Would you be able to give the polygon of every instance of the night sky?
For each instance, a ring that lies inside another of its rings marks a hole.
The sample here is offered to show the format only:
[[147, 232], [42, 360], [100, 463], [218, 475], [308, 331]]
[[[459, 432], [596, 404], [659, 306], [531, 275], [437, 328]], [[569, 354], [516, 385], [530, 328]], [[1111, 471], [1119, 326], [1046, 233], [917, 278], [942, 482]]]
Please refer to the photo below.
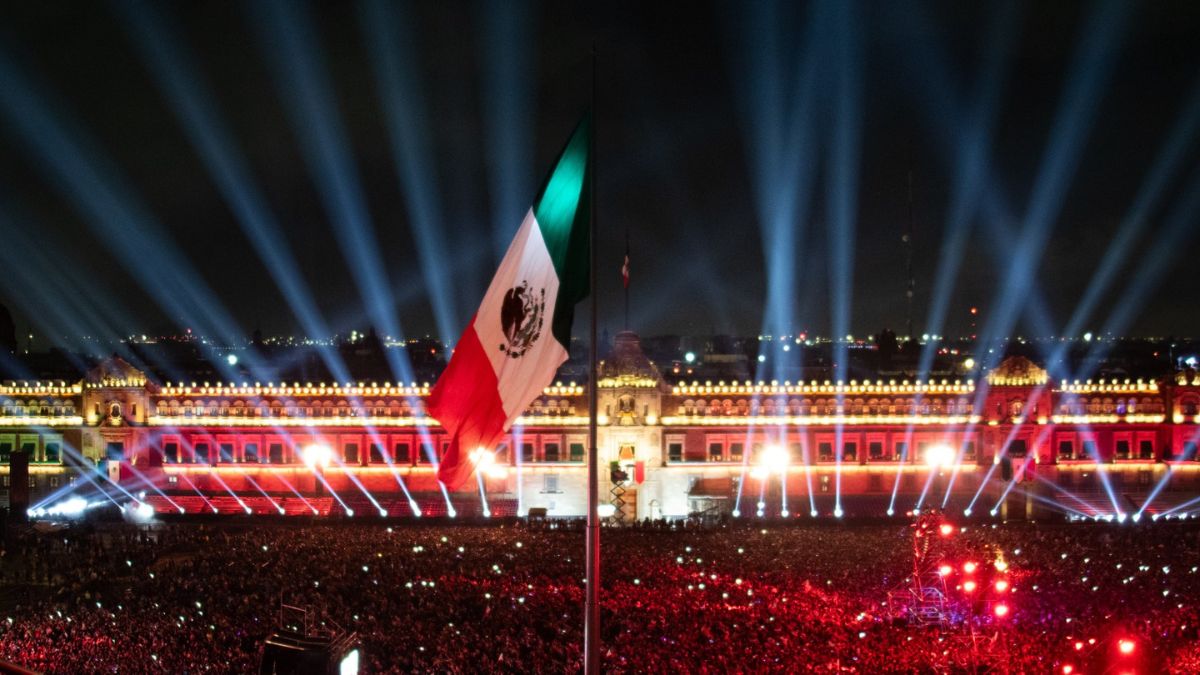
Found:
[[[190, 66], [182, 87], [196, 87], [226, 134], [221, 145], [244, 161], [250, 185], [283, 233], [306, 286], [332, 330], [365, 329], [373, 320], [338, 236], [345, 234], [317, 186], [340, 181], [361, 199], [358, 224], [372, 236], [399, 324], [408, 335], [439, 335], [439, 317], [457, 333], [469, 318], [550, 162], [590, 100], [590, 46], [598, 50], [599, 253], [602, 324], [616, 330], [622, 321], [621, 261], [628, 232], [633, 262], [631, 323], [643, 334], [763, 331], [769, 271], [761, 205], [798, 188], [759, 168], [758, 158], [774, 153], [803, 158], [813, 174], [794, 217], [792, 314], [796, 331], [830, 332], [830, 236], [831, 167], [840, 148], [837, 75], [847, 52], [855, 57], [858, 150], [850, 197], [855, 225], [850, 329], [857, 334], [904, 328], [905, 260], [900, 239], [908, 221], [908, 173], [912, 170], [916, 333], [924, 329], [953, 203], [963, 190], [964, 119], [989, 118], [982, 185], [964, 202], [970, 230], [948, 301], [944, 335], [963, 334], [972, 304], [986, 316], [1001, 298], [1019, 233], [1036, 204], [1053, 141], [1081, 128], [1076, 150], [1052, 171], [1065, 191], [1043, 215], [1048, 234], [1035, 248], [1033, 292], [1043, 295], [1056, 331], [1064, 326], [1110, 246], [1126, 252], [1118, 271], [1085, 327], [1097, 328], [1143, 274], [1147, 281], [1123, 332], [1134, 335], [1200, 335], [1196, 265], [1200, 257], [1200, 208], [1178, 213], [1200, 189], [1200, 134], [1191, 128], [1169, 141], [1200, 85], [1200, 6], [1193, 2], [1132, 3], [1113, 12], [1115, 26], [1091, 60], [1076, 58], [1099, 4], [867, 3], [850, 9], [851, 46], [819, 23], [828, 9], [784, 2], [774, 9], [757, 3], [511, 3], [428, 2], [388, 10], [402, 77], [388, 83], [408, 126], [408, 171], [396, 155], [394, 108], [386, 104], [367, 31], [374, 15], [356, 4], [324, 3], [277, 15], [255, 3], [158, 3], [153, 15]], [[164, 308], [161, 288], [202, 282], [244, 336], [258, 326], [268, 335], [305, 332], [148, 62], [130, 17], [147, 9], [106, 3], [7, 3], [0, 12], [0, 228], [0, 300], [40, 336], [79, 333], [158, 333], [194, 325], [195, 298]], [[88, 165], [145, 219], [126, 228], [95, 225], [96, 208], [64, 174]], [[290, 38], [330, 89], [318, 94], [340, 132], [313, 126], [296, 114], [297, 82], [286, 77]], [[1119, 245], [1116, 235], [1157, 160], [1172, 150], [1178, 155], [1134, 237]], [[350, 172], [317, 175], [308, 146], [342, 141]], [[80, 143], [65, 150], [32, 125], [29, 91], [53, 111], [52, 123]], [[808, 119], [806, 142], [775, 146], [764, 122]], [[116, 254], [149, 227], [172, 255]], [[1096, 76], [1092, 92], [1060, 123], [1060, 106], [1088, 69]], [[994, 103], [971, 108], [983, 72], [998, 63]], [[418, 230], [445, 252], [422, 267]], [[1177, 233], [1165, 254], [1154, 247], [1173, 216]], [[1010, 333], [1033, 335], [1040, 325], [1022, 318]], [[440, 275], [442, 300], [429, 292], [431, 275]], [[181, 259], [196, 276], [177, 276]]]

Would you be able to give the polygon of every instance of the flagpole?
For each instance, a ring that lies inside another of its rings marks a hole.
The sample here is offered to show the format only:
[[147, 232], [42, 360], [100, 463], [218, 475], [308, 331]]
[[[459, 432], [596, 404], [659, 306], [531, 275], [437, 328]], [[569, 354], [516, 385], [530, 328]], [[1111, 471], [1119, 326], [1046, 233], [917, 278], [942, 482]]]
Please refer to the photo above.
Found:
[[596, 95], [597, 85], [596, 47], [593, 41], [592, 52], [592, 90], [591, 123], [589, 143], [590, 174], [589, 191], [591, 215], [589, 233], [589, 276], [590, 322], [588, 395], [589, 412], [587, 477], [586, 558], [585, 618], [584, 627], [584, 675], [600, 675], [600, 616], [598, 599], [600, 580], [600, 525], [599, 521], [597, 425], [598, 403], [597, 370], [598, 355], [597, 334], [597, 318], [596, 211], [596, 131], [598, 116]]

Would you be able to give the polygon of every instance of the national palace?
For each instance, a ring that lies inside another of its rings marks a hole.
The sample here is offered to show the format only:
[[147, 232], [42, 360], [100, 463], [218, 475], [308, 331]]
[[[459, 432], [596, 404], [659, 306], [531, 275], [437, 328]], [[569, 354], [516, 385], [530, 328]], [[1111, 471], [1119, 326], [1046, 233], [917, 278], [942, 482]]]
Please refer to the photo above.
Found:
[[[1195, 450], [1200, 428], [1200, 380], [1189, 370], [1157, 380], [1056, 382], [1026, 357], [1010, 357], [977, 381], [667, 382], [643, 352], [637, 334], [622, 332], [599, 368], [598, 432], [602, 496], [613, 519], [727, 515], [746, 517], [876, 516], [937, 507], [1014, 518], [1063, 516], [1112, 517], [1162, 513], [1200, 494], [1200, 465]], [[586, 508], [587, 389], [579, 383], [554, 383], [530, 406], [486, 470], [459, 492], [446, 492], [434, 477], [434, 466], [448, 441], [438, 424], [422, 411], [429, 385], [376, 382], [158, 382], [115, 356], [97, 365], [78, 382], [7, 382], [0, 386], [0, 471], [6, 496], [13, 488], [8, 464], [21, 452], [27, 458], [31, 505], [47, 504], [75, 493], [97, 500], [138, 501], [162, 512], [431, 516], [581, 516]]]

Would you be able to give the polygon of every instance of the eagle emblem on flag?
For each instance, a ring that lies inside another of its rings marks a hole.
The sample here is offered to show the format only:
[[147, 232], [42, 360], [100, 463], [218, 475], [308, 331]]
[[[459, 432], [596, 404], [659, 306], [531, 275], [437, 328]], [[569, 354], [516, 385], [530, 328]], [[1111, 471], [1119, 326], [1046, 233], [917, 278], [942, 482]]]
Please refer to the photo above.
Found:
[[506, 292], [502, 302], [500, 315], [502, 328], [507, 344], [500, 344], [499, 349], [511, 358], [521, 358], [538, 339], [541, 334], [544, 321], [545, 289], [536, 290], [530, 289], [527, 281], [523, 281], [520, 285], [515, 286]]

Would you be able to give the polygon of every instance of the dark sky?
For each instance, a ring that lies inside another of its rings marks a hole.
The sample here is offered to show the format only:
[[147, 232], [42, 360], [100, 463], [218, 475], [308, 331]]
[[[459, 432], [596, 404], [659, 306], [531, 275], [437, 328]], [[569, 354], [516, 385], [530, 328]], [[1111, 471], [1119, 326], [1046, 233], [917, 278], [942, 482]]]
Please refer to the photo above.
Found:
[[[1200, 208], [1171, 219], [1196, 191], [1200, 134], [1167, 141], [1200, 83], [1200, 6], [1193, 2], [1139, 3], [1118, 7], [1110, 35], [1087, 60], [1077, 58], [1081, 43], [1099, 34], [1094, 4], [866, 3], [828, 20], [829, 9], [782, 2], [771, 15], [763, 3], [422, 3], [393, 9], [381, 32], [394, 38], [404, 77], [389, 83], [406, 117], [415, 170], [403, 171], [391, 135], [397, 126], [381, 89], [360, 6], [326, 2], [279, 19], [259, 4], [156, 3], [155, 20], [192, 68], [182, 87], [196, 87], [225, 133], [225, 150], [245, 159], [249, 184], [285, 235], [306, 287], [333, 330], [364, 329], [373, 320], [339, 240], [346, 234], [317, 185], [344, 180], [379, 259], [398, 322], [409, 335], [438, 334], [439, 318], [456, 333], [473, 312], [498, 259], [498, 246], [514, 232], [547, 166], [589, 101], [591, 44], [599, 53], [599, 235], [602, 323], [615, 329], [621, 321], [620, 265], [627, 231], [633, 252], [632, 323], [642, 333], [760, 332], [766, 307], [770, 269], [761, 206], [800, 188], [756, 167], [763, 156], [801, 157], [812, 172], [807, 197], [789, 220], [796, 240], [785, 260], [796, 272], [786, 294], [796, 330], [830, 331], [830, 241], [847, 231], [829, 226], [841, 120], [859, 134], [849, 185], [854, 231], [850, 330], [859, 334], [905, 325], [902, 235], [908, 219], [908, 172], [913, 171], [915, 314], [917, 333], [925, 327], [937, 268], [962, 183], [966, 120], [987, 118], [983, 185], [964, 201], [969, 232], [947, 307], [945, 334], [963, 333], [970, 305], [994, 312], [1018, 254], [1035, 263], [1016, 276], [1035, 280], [1018, 304], [1042, 294], [1055, 332], [1063, 328], [1110, 246], [1124, 251], [1118, 271], [1085, 327], [1098, 330], [1112, 309], [1132, 306], [1122, 332], [1139, 335], [1200, 334], [1195, 266], [1200, 254]], [[258, 325], [268, 334], [301, 333], [299, 323], [151, 68], [128, 17], [147, 10], [108, 3], [5, 3], [0, 18], [0, 247], [0, 300], [37, 333], [140, 333], [206, 324], [191, 315], [206, 300], [184, 297], [171, 285], [202, 286], [244, 335]], [[284, 38], [298, 15], [301, 53], [331, 87], [318, 96], [344, 135], [298, 120], [295, 82], [281, 75], [292, 54]], [[1133, 237], [1119, 245], [1114, 237], [1155, 165], [1170, 147], [1178, 153]], [[314, 172], [310, 149], [325, 139], [347, 153], [349, 171]], [[774, 144], [763, 120], [808, 120], [806, 142]], [[1023, 253], [1015, 247], [1029, 213], [1039, 213], [1047, 234]], [[128, 208], [99, 226], [98, 204], [115, 190], [140, 221], [129, 225]], [[971, 107], [991, 62], [1000, 74], [993, 105]], [[422, 268], [417, 233], [423, 226], [446, 252]], [[1042, 210], [1035, 196], [1048, 180], [1062, 187], [1061, 199]], [[68, 148], [50, 143], [33, 117], [79, 141]], [[857, 118], [838, 105], [839, 82], [858, 92]], [[1091, 71], [1094, 86], [1064, 114], [1064, 102]], [[149, 230], [158, 234], [152, 252], [127, 241]], [[1080, 129], [1078, 143], [1054, 155], [1055, 142]], [[446, 288], [444, 301], [430, 299], [431, 274]], [[1023, 320], [1010, 331], [1029, 335], [1045, 325]], [[27, 91], [49, 107], [49, 117], [28, 101]], [[421, 224], [413, 214], [433, 204]]]

